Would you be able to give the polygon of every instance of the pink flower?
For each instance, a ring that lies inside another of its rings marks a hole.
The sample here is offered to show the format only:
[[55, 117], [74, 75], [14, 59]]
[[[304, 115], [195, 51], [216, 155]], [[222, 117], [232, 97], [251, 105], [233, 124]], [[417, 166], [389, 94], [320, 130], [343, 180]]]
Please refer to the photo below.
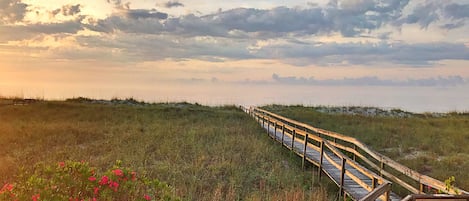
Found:
[[136, 172], [132, 171], [131, 173], [132, 177], [131, 180], [134, 181], [136, 180]]
[[94, 187], [94, 193], [96, 196], [99, 192], [99, 187]]
[[116, 176], [123, 176], [123, 171], [119, 169], [116, 169], [112, 171]]
[[96, 177], [92, 176], [91, 176], [87, 179], [92, 182], [95, 181], [96, 181]]
[[62, 168], [65, 167], [65, 162], [58, 162], [58, 166]]
[[110, 182], [109, 187], [115, 191], [116, 193], [118, 186], [119, 188], [119, 183], [115, 182]]
[[101, 185], [105, 185], [109, 183], [109, 177], [108, 177], [104, 175], [101, 179], [99, 183]]
[[144, 195], [144, 199], [147, 200], [151, 200], [151, 197], [148, 195]]
[[12, 191], [13, 187], [13, 185], [8, 183], [6, 183], [0, 190], [0, 194], [1, 194], [6, 191]]
[[40, 197], [40, 194], [35, 194], [37, 195], [33, 195], [32, 198], [33, 201], [37, 201]]

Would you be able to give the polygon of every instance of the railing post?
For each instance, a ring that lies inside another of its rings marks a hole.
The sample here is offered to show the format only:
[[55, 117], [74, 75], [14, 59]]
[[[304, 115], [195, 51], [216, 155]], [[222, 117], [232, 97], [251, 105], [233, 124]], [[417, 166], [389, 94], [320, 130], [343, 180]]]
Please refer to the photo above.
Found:
[[262, 126], [264, 129], [265, 125], [265, 118], [266, 117], [262, 116]]
[[277, 130], [277, 123], [275, 120], [274, 125], [274, 137], [277, 141], [277, 134], [276, 136]]
[[284, 144], [284, 140], [285, 130], [285, 124], [282, 124], [282, 137], [281, 142], [282, 140], [282, 146]]
[[305, 134], [305, 138], [304, 141], [305, 139], [303, 154], [302, 167], [304, 171], [305, 169], [306, 158], [306, 154], [308, 139], [309, 135], [306, 131], [306, 130], [305, 128], [306, 136]]
[[425, 194], [424, 190], [425, 188], [424, 184], [423, 184], [419, 182], [419, 194]]
[[385, 193], [385, 201], [389, 201], [390, 199], [390, 192], [392, 188], [391, 187], [392, 184], [391, 183], [387, 184], [390, 186], [389, 191], [388, 189]]
[[267, 133], [270, 137], [270, 118], [267, 118]]
[[377, 183], [378, 185], [378, 180], [376, 178], [372, 178], [372, 189], [374, 189], [378, 186]]
[[341, 174], [340, 185], [340, 191], [339, 189], [340, 196], [343, 192], [343, 189], [345, 177], [345, 169], [346, 159], [344, 158], [342, 158]]
[[324, 142], [325, 141], [321, 140], [320, 149], [321, 150], [320, 153], [319, 165], [318, 170], [318, 175], [319, 181], [321, 180], [322, 166], [324, 155]]
[[[357, 154], [353, 153], [353, 160], [356, 161], [356, 155]], [[354, 143], [353, 148], [356, 152], [357, 151], [357, 147]]]
[[380, 175], [382, 178], [383, 174], [382, 172], [384, 169], [385, 165], [383, 160], [381, 157], [381, 159], [380, 163], [381, 161], [380, 166]]
[[293, 152], [294, 150], [294, 144], [296, 131], [297, 130], [293, 129], [292, 133], [292, 137], [291, 148]]

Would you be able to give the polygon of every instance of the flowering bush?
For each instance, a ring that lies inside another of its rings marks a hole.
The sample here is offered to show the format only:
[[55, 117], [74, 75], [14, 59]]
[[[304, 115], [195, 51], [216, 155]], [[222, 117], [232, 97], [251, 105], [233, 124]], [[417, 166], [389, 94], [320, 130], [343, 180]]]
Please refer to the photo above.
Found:
[[103, 200], [107, 201], [132, 200], [140, 200], [144, 201], [153, 200], [180, 200], [172, 194], [173, 190], [166, 184], [156, 179], [151, 180], [145, 177], [140, 175], [128, 168], [121, 167], [121, 161], [117, 161], [113, 167], [102, 174], [98, 174], [87, 162], [81, 162], [65, 161], [53, 166], [41, 164], [36, 165], [34, 172], [30, 173], [23, 170], [18, 176], [17, 182], [13, 183], [4, 183], [0, 190], [0, 200], [30, 200], [34, 201], [47, 200], [91, 201]]

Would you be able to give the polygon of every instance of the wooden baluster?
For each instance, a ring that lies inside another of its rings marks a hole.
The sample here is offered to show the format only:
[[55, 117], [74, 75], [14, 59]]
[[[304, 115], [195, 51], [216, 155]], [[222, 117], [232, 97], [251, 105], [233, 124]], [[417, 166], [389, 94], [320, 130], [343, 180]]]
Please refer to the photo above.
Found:
[[382, 178], [383, 174], [382, 172], [384, 169], [385, 165], [383, 160], [381, 157], [380, 171], [380, 175]]
[[344, 181], [345, 179], [345, 169], [346, 159], [344, 158], [342, 158], [341, 174], [340, 184], [340, 187], [339, 192], [341, 196], [343, 192]]
[[392, 188], [391, 185], [393, 184], [389, 183], [388, 185], [390, 186], [389, 190], [385, 192], [385, 201], [390, 201], [390, 192]]
[[305, 140], [303, 153], [302, 166], [303, 170], [305, 170], [306, 157], [306, 153], [308, 140], [309, 135], [306, 131], [306, 128], [305, 130], [306, 134], [305, 137], [304, 142]]
[[321, 179], [322, 167], [324, 155], [324, 142], [325, 141], [321, 140], [320, 149], [321, 150], [320, 153], [319, 165], [318, 170], [318, 176], [320, 182]]
[[270, 137], [270, 118], [267, 118], [267, 133]]
[[274, 139], [278, 140], [277, 137], [277, 123], [275, 120], [274, 125]]
[[294, 129], [293, 128], [292, 135], [291, 150], [294, 151], [294, 145], [296, 130]]
[[262, 116], [262, 127], [265, 128], [265, 118], [266, 117]]
[[281, 142], [282, 140], [282, 145], [284, 145], [284, 140], [285, 130], [285, 126], [286, 125], [282, 124], [282, 137]]
[[[353, 153], [353, 160], [356, 161], [356, 155], [357, 154]], [[357, 147], [354, 143], [353, 148], [356, 152], [357, 151]]]

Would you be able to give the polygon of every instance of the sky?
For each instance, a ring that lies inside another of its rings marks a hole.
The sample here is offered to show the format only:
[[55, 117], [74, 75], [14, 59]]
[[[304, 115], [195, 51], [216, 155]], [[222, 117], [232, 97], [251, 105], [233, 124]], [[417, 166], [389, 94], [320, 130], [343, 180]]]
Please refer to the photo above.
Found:
[[81, 0], [0, 0], [0, 96], [12, 96], [60, 99], [82, 96], [93, 98], [133, 97], [144, 101], [186, 101], [212, 105], [234, 104], [259, 105], [274, 103], [316, 105], [354, 105], [404, 109], [419, 112], [469, 111], [469, 0], [315, 0], [305, 1], [255, 0], [235, 0], [229, 1], [201, 0]]

